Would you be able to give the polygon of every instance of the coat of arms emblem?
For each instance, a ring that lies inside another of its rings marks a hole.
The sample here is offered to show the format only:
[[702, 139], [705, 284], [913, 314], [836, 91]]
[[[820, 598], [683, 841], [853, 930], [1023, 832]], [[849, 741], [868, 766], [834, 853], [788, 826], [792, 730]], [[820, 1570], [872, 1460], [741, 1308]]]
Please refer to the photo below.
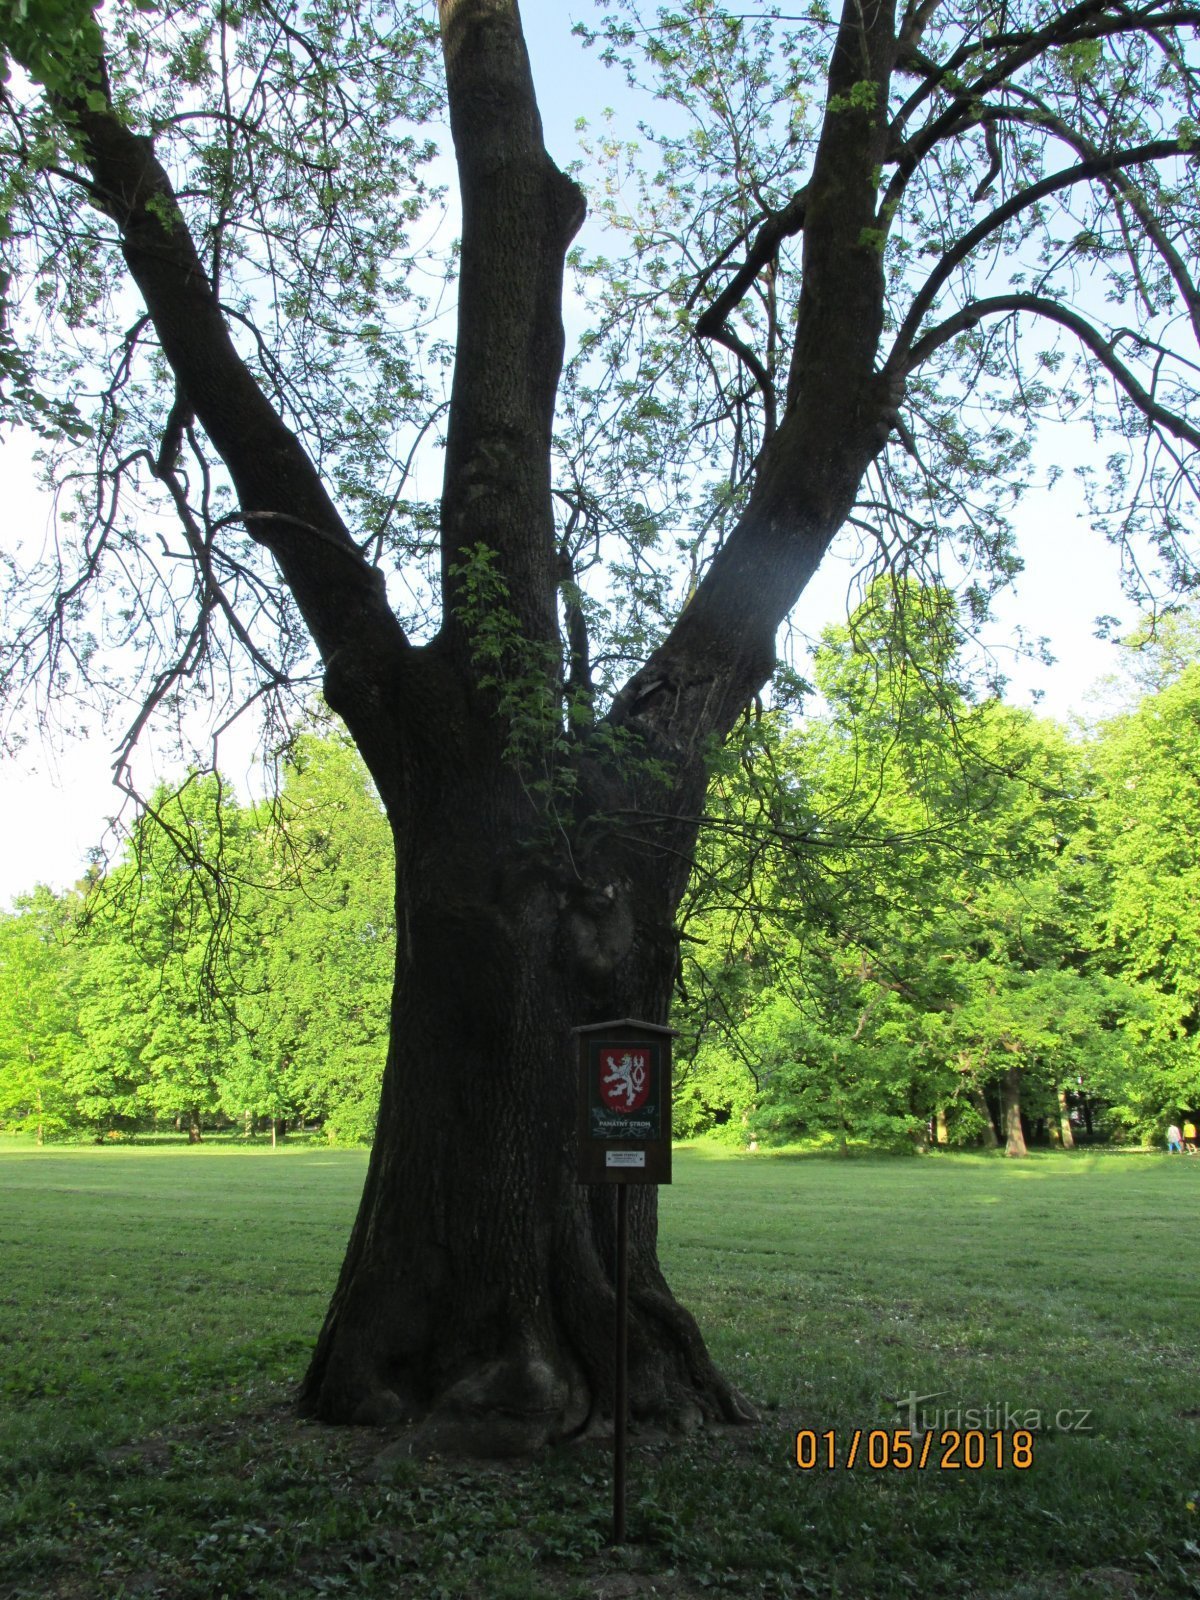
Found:
[[651, 1078], [647, 1051], [608, 1049], [600, 1052], [600, 1092], [605, 1105], [612, 1111], [627, 1113], [637, 1110], [644, 1104], [650, 1091]]

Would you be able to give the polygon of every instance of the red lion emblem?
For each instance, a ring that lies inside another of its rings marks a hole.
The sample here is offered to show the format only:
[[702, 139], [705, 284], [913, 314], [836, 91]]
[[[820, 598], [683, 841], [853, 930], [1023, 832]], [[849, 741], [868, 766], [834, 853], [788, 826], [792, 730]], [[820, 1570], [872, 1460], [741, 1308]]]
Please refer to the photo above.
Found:
[[635, 1111], [645, 1103], [650, 1090], [649, 1052], [623, 1049], [607, 1049], [600, 1053], [600, 1093], [605, 1104], [610, 1110], [625, 1114]]

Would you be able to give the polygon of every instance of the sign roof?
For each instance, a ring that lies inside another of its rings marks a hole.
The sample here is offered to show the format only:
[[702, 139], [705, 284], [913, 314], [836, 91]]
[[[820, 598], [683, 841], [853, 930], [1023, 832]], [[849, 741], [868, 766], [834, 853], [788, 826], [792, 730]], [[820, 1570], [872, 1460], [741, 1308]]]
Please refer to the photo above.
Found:
[[628, 1028], [643, 1032], [674, 1036], [678, 1036], [678, 1031], [668, 1026], [626, 1017], [598, 1023], [575, 1026], [571, 1031], [576, 1034], [600, 1033], [618, 1028]]

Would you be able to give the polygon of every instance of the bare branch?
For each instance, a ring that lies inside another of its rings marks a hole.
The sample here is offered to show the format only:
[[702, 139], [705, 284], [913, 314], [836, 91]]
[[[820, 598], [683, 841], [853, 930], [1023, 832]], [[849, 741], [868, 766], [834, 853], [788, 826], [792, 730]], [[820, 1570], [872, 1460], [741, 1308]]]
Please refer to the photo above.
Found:
[[1079, 163], [1018, 191], [967, 232], [941, 258], [914, 298], [894, 341], [885, 370], [909, 372], [913, 365], [907, 354], [924, 318], [933, 306], [938, 292], [955, 271], [978, 247], [1005, 224], [1049, 196], [1090, 180], [1105, 178], [1128, 167], [1190, 154], [1190, 146], [1177, 140], [1154, 140], [1130, 150], [1114, 151]]
[[758, 232], [744, 262], [718, 297], [697, 320], [694, 329], [696, 336], [711, 338], [738, 356], [752, 374], [762, 394], [765, 409], [764, 436], [767, 440], [774, 434], [777, 423], [777, 404], [773, 379], [758, 356], [728, 328], [728, 318], [741, 303], [759, 275], [776, 257], [782, 240], [800, 233], [804, 226], [807, 191], [802, 189], [780, 210], [767, 218]]
[[1026, 312], [1056, 323], [1071, 331], [1096, 357], [1147, 419], [1195, 447], [1200, 449], [1200, 429], [1156, 401], [1115, 353], [1114, 344], [1121, 337], [1140, 342], [1138, 334], [1120, 329], [1113, 340], [1106, 340], [1087, 318], [1055, 301], [1034, 295], [1014, 294], [973, 301], [927, 333], [911, 350], [904, 371], [912, 370], [948, 340], [986, 318], [995, 315]]
[[[121, 229], [125, 257], [186, 400], [225, 460], [243, 502], [260, 513], [248, 525], [253, 536], [272, 549], [326, 661], [341, 648], [360, 649], [365, 635], [375, 640], [386, 660], [405, 642], [374, 577], [342, 523], [308, 457], [269, 404], [232, 343], [226, 323], [178, 206], [170, 183], [149, 142], [134, 135], [114, 111], [82, 100], [58, 105], [65, 120], [78, 130], [83, 155], [91, 171], [100, 203]], [[320, 540], [297, 541], [287, 529], [321, 530]], [[338, 550], [337, 563], [317, 556], [317, 550]]]

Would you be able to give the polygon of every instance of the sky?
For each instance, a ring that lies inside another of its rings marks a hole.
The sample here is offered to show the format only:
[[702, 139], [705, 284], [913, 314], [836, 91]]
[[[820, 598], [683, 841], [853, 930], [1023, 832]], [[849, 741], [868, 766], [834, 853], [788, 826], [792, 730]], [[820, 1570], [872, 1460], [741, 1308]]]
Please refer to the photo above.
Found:
[[[1104, 703], [1093, 698], [1098, 681], [1116, 670], [1117, 647], [1094, 636], [1098, 616], [1117, 615], [1127, 631], [1136, 621], [1136, 610], [1121, 594], [1117, 554], [1087, 527], [1069, 471], [1053, 489], [1030, 492], [1019, 517], [1020, 552], [1026, 566], [1012, 590], [1002, 598], [982, 639], [1010, 683], [1007, 698], [1065, 721], [1076, 715], [1095, 715]], [[31, 740], [17, 758], [0, 763], [0, 906], [38, 881], [61, 888], [79, 878], [90, 848], [102, 842], [107, 818], [119, 811], [123, 798], [111, 785], [112, 748], [122, 728], [116, 726], [83, 740]], [[562, 166], [571, 160], [577, 148], [576, 118], [584, 108], [592, 115], [620, 102], [621, 82], [569, 36], [575, 8], [558, 0], [522, 0], [548, 147]], [[0, 435], [0, 538], [41, 537], [49, 523], [49, 507], [37, 490], [29, 438]], [[825, 625], [844, 618], [851, 563], [834, 555], [803, 595], [793, 619], [799, 631], [814, 638]], [[255, 764], [256, 741], [250, 728], [222, 746], [222, 767], [243, 794], [261, 791], [263, 779]], [[1046, 637], [1056, 660], [1050, 667], [1015, 654], [1012, 642], [1018, 625], [1030, 637]], [[1053, 452], [1061, 462], [1087, 455], [1087, 437], [1077, 434], [1054, 439]], [[143, 777], [169, 776], [149, 747]]]

